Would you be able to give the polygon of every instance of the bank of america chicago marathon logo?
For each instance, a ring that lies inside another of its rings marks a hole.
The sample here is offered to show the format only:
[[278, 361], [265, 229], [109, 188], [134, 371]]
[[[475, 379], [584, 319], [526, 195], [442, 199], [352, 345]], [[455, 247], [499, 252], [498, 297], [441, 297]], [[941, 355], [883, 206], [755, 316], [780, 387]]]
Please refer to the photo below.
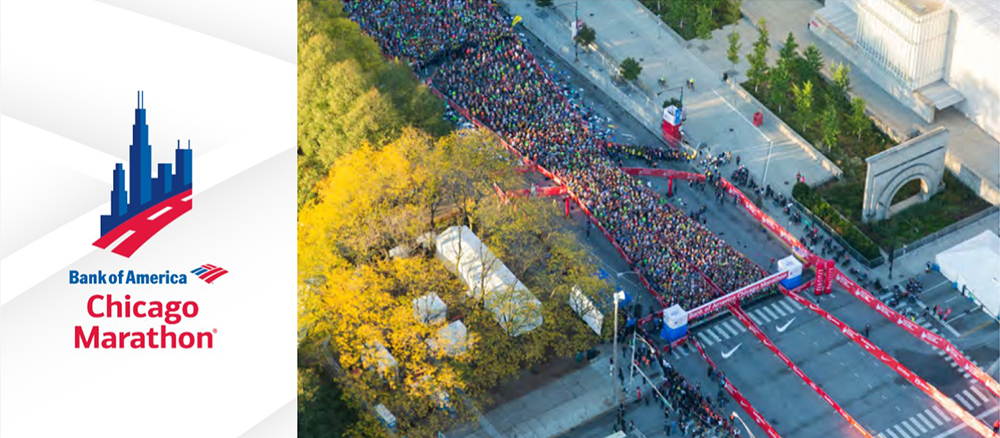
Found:
[[202, 280], [211, 285], [216, 279], [229, 272], [226, 269], [209, 264], [204, 264], [190, 272], [196, 275]]
[[151, 177], [152, 157], [143, 91], [138, 91], [137, 96], [137, 107], [135, 111], [135, 121], [132, 127], [132, 143], [129, 148], [129, 178], [128, 191], [125, 186], [126, 174], [122, 163], [117, 163], [113, 172], [113, 187], [111, 193], [111, 211], [109, 215], [102, 215], [100, 219], [100, 237], [93, 245], [128, 258], [157, 233], [177, 218], [191, 210], [192, 206], [192, 152], [189, 139], [187, 149], [182, 149], [179, 140], [175, 154], [175, 168], [169, 163], [158, 163], [156, 178]]

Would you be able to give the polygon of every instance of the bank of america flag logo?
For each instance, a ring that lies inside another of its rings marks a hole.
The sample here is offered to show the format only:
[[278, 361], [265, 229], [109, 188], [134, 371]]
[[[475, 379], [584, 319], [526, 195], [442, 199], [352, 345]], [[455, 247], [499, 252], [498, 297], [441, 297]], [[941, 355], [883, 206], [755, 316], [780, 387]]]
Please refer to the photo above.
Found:
[[205, 264], [191, 271], [191, 272], [207, 283], [211, 284], [217, 279], [228, 272], [226, 269], [209, 264]]
[[113, 187], [111, 193], [111, 213], [100, 217], [101, 236], [93, 245], [128, 258], [157, 233], [177, 218], [191, 210], [192, 206], [192, 153], [189, 140], [187, 149], [181, 149], [179, 139], [175, 155], [175, 167], [170, 163], [158, 163], [156, 177], [152, 176], [152, 154], [142, 92], [137, 94], [137, 107], [135, 111], [135, 121], [132, 128], [132, 144], [129, 149], [129, 185], [126, 191], [126, 172], [122, 163], [117, 163], [113, 172]]

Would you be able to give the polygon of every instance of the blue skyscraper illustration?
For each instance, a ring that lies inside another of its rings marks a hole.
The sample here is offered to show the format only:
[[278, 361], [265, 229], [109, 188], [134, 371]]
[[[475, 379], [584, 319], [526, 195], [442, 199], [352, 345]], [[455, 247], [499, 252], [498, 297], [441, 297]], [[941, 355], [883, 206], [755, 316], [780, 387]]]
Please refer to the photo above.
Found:
[[113, 172], [113, 187], [111, 193], [111, 215], [101, 215], [101, 235], [103, 236], [131, 218], [172, 197], [190, 190], [192, 186], [192, 152], [189, 141], [186, 149], [181, 149], [179, 139], [175, 157], [176, 164], [166, 163], [158, 163], [156, 178], [152, 178], [152, 151], [149, 141], [149, 127], [147, 123], [143, 92], [139, 91], [137, 96], [138, 100], [135, 112], [135, 121], [132, 128], [132, 143], [129, 148], [129, 185], [127, 191], [125, 186], [126, 174], [122, 163], [117, 163]]

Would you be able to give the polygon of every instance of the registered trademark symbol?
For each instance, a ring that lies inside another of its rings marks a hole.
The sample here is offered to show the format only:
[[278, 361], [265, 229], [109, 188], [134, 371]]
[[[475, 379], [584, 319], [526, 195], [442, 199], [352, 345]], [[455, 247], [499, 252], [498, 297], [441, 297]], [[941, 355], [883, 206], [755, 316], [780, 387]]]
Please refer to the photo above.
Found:
[[218, 331], [217, 329], [213, 329], [212, 331], [213, 333], [217, 333]]

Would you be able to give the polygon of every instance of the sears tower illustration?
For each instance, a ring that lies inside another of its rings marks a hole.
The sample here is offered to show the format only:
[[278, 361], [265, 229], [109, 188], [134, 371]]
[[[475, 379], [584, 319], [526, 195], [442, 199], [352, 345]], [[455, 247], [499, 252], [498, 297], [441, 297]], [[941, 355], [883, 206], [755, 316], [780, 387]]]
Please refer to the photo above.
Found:
[[152, 151], [149, 141], [149, 127], [147, 122], [143, 91], [137, 94], [137, 104], [132, 132], [132, 143], [129, 148], [129, 163], [128, 190], [125, 185], [126, 173], [122, 163], [117, 163], [113, 171], [113, 185], [111, 193], [111, 214], [101, 216], [101, 237], [94, 245], [105, 248], [120, 237], [131, 231], [125, 241], [120, 243], [113, 252], [128, 256], [163, 227], [191, 208], [192, 168], [192, 152], [189, 140], [186, 148], [182, 150], [179, 139], [175, 155], [175, 168], [169, 163], [157, 163], [157, 177], [152, 178]]

